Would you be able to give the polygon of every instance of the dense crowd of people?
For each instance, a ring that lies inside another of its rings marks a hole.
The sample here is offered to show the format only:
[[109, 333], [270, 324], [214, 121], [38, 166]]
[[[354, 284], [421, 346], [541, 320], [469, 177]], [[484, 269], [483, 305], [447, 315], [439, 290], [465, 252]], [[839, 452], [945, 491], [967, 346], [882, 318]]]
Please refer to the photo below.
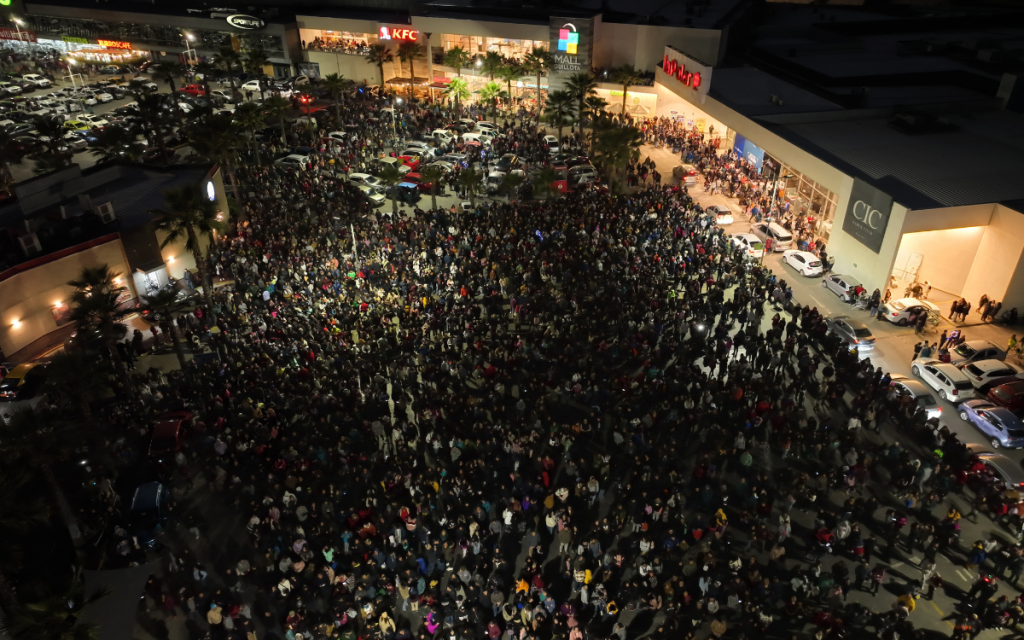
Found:
[[[948, 554], [981, 571], [956, 622], [962, 638], [1024, 618], [1020, 602], [996, 595], [994, 574], [1019, 579], [1024, 568], [1020, 547], [988, 539], [961, 551], [958, 511], [946, 497], [971, 487], [976, 510], [1020, 523], [1020, 505], [985, 480], [965, 449], [915, 403], [894, 395], [889, 376], [830, 334], [818, 309], [798, 305], [786, 283], [742, 255], [682, 186], [643, 183], [620, 197], [590, 189], [546, 200], [481, 203], [473, 212], [416, 209], [400, 219], [383, 218], [326, 162], [298, 170], [243, 162], [238, 172], [250, 192], [235, 228], [211, 248], [210, 268], [234, 285], [219, 288], [202, 324], [215, 320], [220, 332], [208, 337], [223, 357], [194, 362], [172, 380], [156, 385], [155, 410], [191, 410], [197, 434], [160, 472], [176, 499], [162, 574], [151, 578], [146, 593], [168, 617], [181, 610], [197, 638], [393, 640], [591, 638], [791, 637], [810, 628], [822, 638], [908, 638], [925, 633], [910, 622], [917, 596], [929, 597], [943, 581], [934, 568], [937, 554]], [[366, 97], [344, 112], [348, 141], [323, 153], [348, 167], [384, 151], [392, 125], [378, 118], [376, 98]], [[406, 135], [438, 125], [441, 112], [414, 104], [401, 115]], [[504, 144], [530, 150], [540, 134], [521, 116], [506, 124]], [[878, 591], [894, 591], [891, 604], [874, 610], [845, 600], [852, 590]], [[109, 542], [121, 563], [145, 561], [123, 528]], [[879, 443], [874, 434], [888, 420], [925, 446]], [[903, 552], [925, 554], [898, 582], [886, 567]], [[209, 518], [237, 524], [199, 546]], [[706, 172], [719, 161], [713, 146], [693, 145]], [[814, 514], [810, 529], [795, 521], [799, 511]], [[165, 636], [161, 621], [148, 620], [148, 631]]]

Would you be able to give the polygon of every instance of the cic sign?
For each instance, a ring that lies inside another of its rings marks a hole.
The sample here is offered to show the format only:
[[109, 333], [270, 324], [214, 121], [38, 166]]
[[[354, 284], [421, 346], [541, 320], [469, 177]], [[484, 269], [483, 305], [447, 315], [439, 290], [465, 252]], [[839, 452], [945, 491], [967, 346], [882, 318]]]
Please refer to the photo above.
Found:
[[884, 239], [893, 204], [893, 198], [859, 179], [855, 179], [849, 199], [842, 230], [876, 253], [878, 253]]
[[705, 102], [712, 73], [712, 67], [684, 54], [680, 51], [670, 46], [665, 46], [662, 69], [666, 74], [691, 89], [697, 92], [701, 103]]

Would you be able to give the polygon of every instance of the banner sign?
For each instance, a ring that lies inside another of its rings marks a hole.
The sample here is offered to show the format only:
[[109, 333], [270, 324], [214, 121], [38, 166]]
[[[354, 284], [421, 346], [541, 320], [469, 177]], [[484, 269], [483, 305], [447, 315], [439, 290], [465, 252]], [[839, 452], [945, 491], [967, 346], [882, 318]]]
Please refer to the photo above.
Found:
[[849, 234], [874, 252], [879, 253], [885, 235], [893, 204], [892, 197], [855, 177], [843, 224], [843, 231]]

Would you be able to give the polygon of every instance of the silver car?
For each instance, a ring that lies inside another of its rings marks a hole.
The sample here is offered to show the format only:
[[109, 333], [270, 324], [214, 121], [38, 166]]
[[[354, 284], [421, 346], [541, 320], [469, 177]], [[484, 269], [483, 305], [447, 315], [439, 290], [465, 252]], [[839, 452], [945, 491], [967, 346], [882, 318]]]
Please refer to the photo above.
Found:
[[852, 350], [865, 351], [874, 349], [876, 340], [868, 327], [862, 322], [853, 319], [848, 316], [843, 315], [826, 318], [826, 324], [829, 331], [839, 336]]
[[940, 418], [942, 413], [942, 408], [937, 401], [932, 391], [922, 383], [909, 377], [897, 374], [892, 374], [890, 385], [896, 393], [897, 397], [910, 396], [917, 404], [925, 410], [929, 419], [934, 418]]
[[843, 302], [848, 302], [857, 288], [862, 286], [860, 282], [851, 276], [836, 274], [830, 274], [822, 280], [822, 286], [828, 289], [837, 295]]

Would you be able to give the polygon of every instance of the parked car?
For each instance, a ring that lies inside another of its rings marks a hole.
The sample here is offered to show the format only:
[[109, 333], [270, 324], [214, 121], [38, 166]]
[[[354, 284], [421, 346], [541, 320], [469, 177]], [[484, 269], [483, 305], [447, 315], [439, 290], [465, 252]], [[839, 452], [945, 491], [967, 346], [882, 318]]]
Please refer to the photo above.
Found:
[[759, 238], [752, 234], [744, 233], [734, 234], [731, 238], [733, 244], [741, 249], [749, 259], [759, 259], [763, 257], [765, 249], [764, 245]]
[[544, 138], [544, 142], [550, 154], [554, 154], [558, 153], [560, 149], [559, 141], [557, 137], [553, 135], [546, 135]]
[[88, 114], [81, 114], [78, 118], [79, 121], [91, 128], [98, 127], [102, 127], [108, 125], [109, 121], [100, 115]]
[[507, 172], [514, 169], [525, 169], [525, 162], [517, 154], [507, 153], [500, 157], [497, 163], [497, 170]]
[[46, 364], [37, 362], [17, 364], [0, 382], [0, 401], [18, 401], [30, 399], [38, 393], [46, 380]]
[[[1020, 492], [1024, 486], [1024, 470], [1019, 463], [998, 452], [981, 450], [975, 446], [967, 447], [985, 468], [985, 475], [991, 476], [1006, 490]], [[976, 477], [983, 474], [972, 474]]]
[[829, 331], [839, 336], [846, 344], [850, 345], [851, 350], [864, 351], [874, 349], [876, 345], [876, 340], [869, 328], [862, 322], [853, 319], [848, 316], [841, 315], [826, 318], [826, 324]]
[[308, 166], [310, 162], [310, 157], [297, 154], [290, 154], [286, 156], [275, 160], [274, 164], [278, 166], [285, 166], [299, 168], [304, 168]]
[[905, 326], [916, 320], [922, 313], [939, 313], [938, 306], [928, 301], [924, 301], [913, 298], [903, 298], [901, 299], [893, 300], [880, 306], [878, 313], [887, 320], [900, 326]]
[[498, 132], [499, 128], [497, 124], [493, 122], [489, 121], [480, 121], [475, 123], [475, 127], [477, 131], [488, 131], [492, 132], [496, 134]]
[[912, 373], [938, 392], [941, 399], [953, 402], [958, 402], [976, 397], [976, 393], [973, 386], [967, 376], [954, 366], [937, 360], [920, 358], [913, 361], [911, 369]]
[[984, 393], [996, 386], [1018, 380], [1024, 380], [1024, 368], [1017, 365], [1000, 360], [981, 360], [965, 364], [959, 366], [971, 381], [975, 388]]
[[919, 381], [899, 374], [892, 374], [890, 385], [896, 393], [897, 397], [910, 396], [918, 406], [925, 410], [928, 419], [941, 417], [942, 409], [931, 390]]
[[136, 538], [139, 545], [146, 549], [153, 549], [157, 547], [156, 536], [169, 517], [168, 503], [171, 501], [169, 492], [162, 483], [154, 481], [139, 485], [134, 492], [128, 516], [128, 529], [131, 535]]
[[771, 251], [776, 252], [782, 252], [792, 248], [793, 240], [792, 235], [780, 225], [774, 222], [764, 222], [751, 225], [750, 232], [767, 244], [771, 239]]
[[1004, 360], [1006, 356], [1006, 351], [993, 343], [988, 341], [976, 340], [978, 341], [967, 341], [950, 350], [951, 363], [958, 366], [984, 360]]
[[371, 203], [371, 206], [378, 207], [382, 206], [387, 202], [387, 197], [381, 193], [369, 186], [364, 184], [357, 185], [358, 190], [362, 193], [367, 202]]
[[710, 216], [713, 216], [717, 225], [726, 225], [733, 224], [734, 220], [733, 212], [727, 206], [721, 205], [711, 205], [705, 208], [705, 213]]
[[576, 184], [586, 181], [590, 181], [589, 178], [597, 178], [598, 174], [597, 169], [591, 165], [578, 165], [569, 169], [568, 176], [568, 182], [571, 184]]
[[403, 177], [403, 182], [416, 184], [420, 190], [429, 193], [433, 187], [433, 183], [425, 181], [419, 173], [415, 172], [410, 172]]
[[391, 166], [397, 168], [400, 173], [404, 175], [412, 171], [410, 167], [400, 161], [399, 159], [391, 157], [383, 157], [377, 159], [378, 164], [382, 169], [387, 166]]
[[837, 295], [844, 302], [848, 302], [851, 298], [854, 292], [858, 287], [863, 288], [859, 281], [851, 276], [836, 274], [830, 274], [822, 280], [822, 286], [828, 289]]
[[156, 460], [163, 460], [181, 450], [185, 440], [192, 426], [192, 413], [187, 411], [169, 413], [162, 416], [152, 430], [149, 452], [149, 458]]
[[348, 181], [354, 183], [357, 185], [363, 185], [367, 186], [372, 190], [380, 192], [384, 192], [385, 186], [383, 183], [378, 177], [364, 173], [353, 173], [348, 176]]
[[1006, 383], [995, 387], [988, 392], [987, 397], [989, 400], [998, 405], [1016, 411], [1024, 410], [1024, 380]]
[[19, 95], [22, 93], [22, 89], [19, 84], [9, 81], [0, 81], [0, 94], [11, 95]]
[[813, 254], [805, 251], [795, 250], [790, 249], [783, 252], [782, 262], [790, 266], [806, 277], [820, 276], [823, 271], [821, 260]]
[[410, 172], [416, 171], [419, 167], [421, 163], [421, 160], [419, 156], [400, 155], [397, 158], [399, 161], [410, 169]]
[[26, 74], [21, 76], [22, 81], [31, 83], [41, 88], [45, 88], [51, 86], [51, 82], [49, 79], [38, 74]]
[[980, 431], [990, 438], [989, 443], [995, 450], [1001, 447], [1014, 448], [1024, 448], [1024, 421], [1012, 411], [994, 404], [984, 399], [977, 399], [964, 402], [958, 408], [959, 417], [966, 422], [970, 422]]
[[206, 94], [205, 90], [203, 86], [199, 84], [190, 84], [181, 87], [177, 90], [182, 93], [193, 96], [203, 96]]

